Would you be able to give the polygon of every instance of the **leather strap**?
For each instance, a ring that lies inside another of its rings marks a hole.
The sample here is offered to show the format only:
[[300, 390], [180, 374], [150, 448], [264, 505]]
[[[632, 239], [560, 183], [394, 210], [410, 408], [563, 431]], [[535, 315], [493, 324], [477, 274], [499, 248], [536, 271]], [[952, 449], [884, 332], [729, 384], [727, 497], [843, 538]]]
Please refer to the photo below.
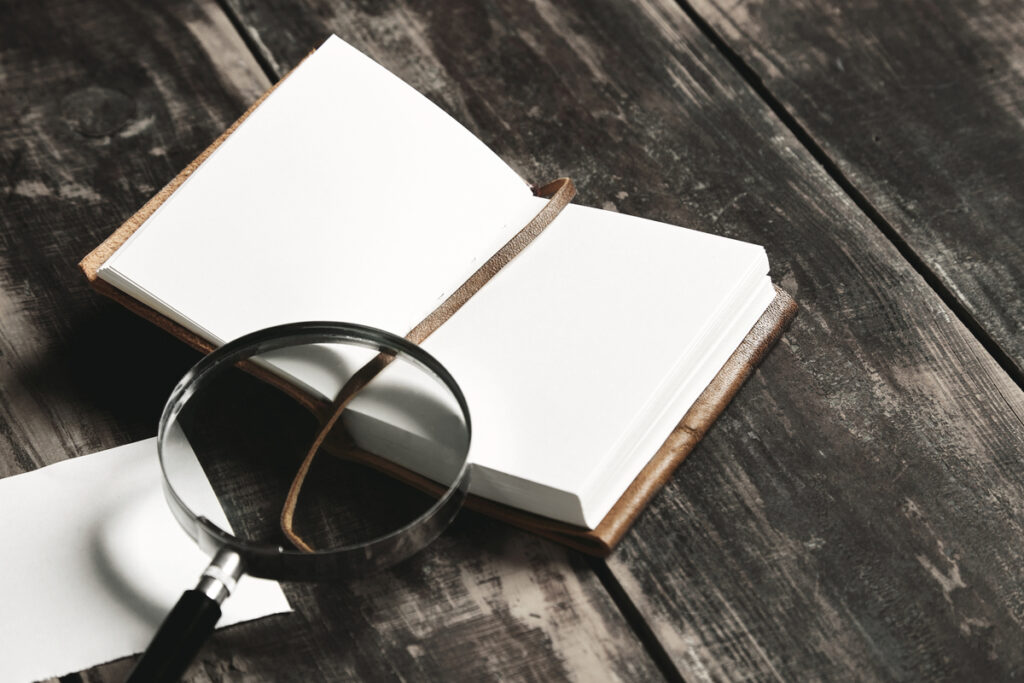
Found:
[[[479, 268], [439, 306], [411, 330], [404, 338], [415, 344], [420, 344], [442, 325], [494, 276], [549, 226], [576, 194], [575, 187], [570, 178], [560, 178], [539, 188], [534, 188], [534, 195], [542, 197], [549, 197], [549, 201], [539, 213]], [[315, 457], [329, 433], [333, 430], [345, 409], [361, 390], [395, 358], [392, 354], [380, 353], [354, 374], [341, 389], [331, 406], [329, 416], [319, 429], [292, 482], [281, 513], [280, 526], [286, 537], [300, 550], [307, 552], [315, 551], [294, 529], [294, 516], [301, 490]]]

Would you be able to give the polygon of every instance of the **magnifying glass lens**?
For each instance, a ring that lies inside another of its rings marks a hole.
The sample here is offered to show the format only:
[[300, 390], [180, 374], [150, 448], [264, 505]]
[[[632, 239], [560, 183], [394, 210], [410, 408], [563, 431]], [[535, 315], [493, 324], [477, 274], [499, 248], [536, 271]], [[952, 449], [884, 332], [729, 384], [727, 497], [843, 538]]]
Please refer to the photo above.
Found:
[[[161, 457], [168, 490], [189, 516], [245, 548], [325, 553], [358, 548], [412, 530], [463, 474], [469, 443], [469, 427], [460, 397], [433, 370], [403, 350], [361, 340], [320, 343], [298, 338], [269, 351], [259, 344], [204, 375], [180, 402], [180, 409], [164, 424]], [[419, 539], [412, 535], [396, 552], [414, 551]], [[313, 447], [323, 430], [323, 445]]]
[[213, 558], [194, 589], [184, 591], [129, 676], [129, 683], [177, 681], [221, 617], [220, 605], [243, 574], [283, 580], [341, 579], [369, 574], [408, 558], [438, 536], [453, 519], [468, 492], [469, 410], [457, 383], [436, 359], [408, 341], [375, 328], [336, 322], [292, 323], [254, 332], [223, 345], [194, 366], [173, 390], [161, 417], [157, 440], [167, 502], [180, 525]]

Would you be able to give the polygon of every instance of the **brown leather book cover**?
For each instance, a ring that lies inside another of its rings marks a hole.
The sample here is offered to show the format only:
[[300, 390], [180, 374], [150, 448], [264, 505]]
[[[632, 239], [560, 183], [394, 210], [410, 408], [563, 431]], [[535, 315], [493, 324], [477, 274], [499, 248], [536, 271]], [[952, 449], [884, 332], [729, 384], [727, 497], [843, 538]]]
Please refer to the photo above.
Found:
[[[595, 556], [608, 556], [646, 506], [699, 441], [796, 314], [797, 306], [788, 294], [776, 287], [775, 299], [709, 386], [704, 391], [660, 449], [627, 489], [596, 529], [590, 530], [545, 518], [475, 496], [469, 496], [466, 507]], [[99, 267], [118, 249], [274, 89], [275, 85], [249, 108], [244, 114], [166, 186], [81, 261], [80, 266], [94, 288], [204, 353], [210, 352], [215, 347], [204, 339], [98, 278]], [[262, 379], [283, 390], [308, 409], [320, 415], [325, 406], [270, 373], [256, 372]]]

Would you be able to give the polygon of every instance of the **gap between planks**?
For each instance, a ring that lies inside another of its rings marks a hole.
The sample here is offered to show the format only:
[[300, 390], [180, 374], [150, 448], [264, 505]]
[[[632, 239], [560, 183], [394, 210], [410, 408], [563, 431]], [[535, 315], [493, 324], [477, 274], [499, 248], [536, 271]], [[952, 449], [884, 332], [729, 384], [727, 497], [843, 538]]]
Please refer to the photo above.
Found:
[[216, 4], [228, 19], [231, 25], [271, 84], [276, 84], [284, 74], [279, 74], [260, 49], [257, 43], [245, 29], [239, 16], [235, 13], [226, 0], [215, 0]]
[[667, 681], [674, 683], [684, 683], [685, 679], [660, 641], [628, 594], [616, 578], [604, 559], [593, 557], [588, 557], [589, 565], [634, 633]]

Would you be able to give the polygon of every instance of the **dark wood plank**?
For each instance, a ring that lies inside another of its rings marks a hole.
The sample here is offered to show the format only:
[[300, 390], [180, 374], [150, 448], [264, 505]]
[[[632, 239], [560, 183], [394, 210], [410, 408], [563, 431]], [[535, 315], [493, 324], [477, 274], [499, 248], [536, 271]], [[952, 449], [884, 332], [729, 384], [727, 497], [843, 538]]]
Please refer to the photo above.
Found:
[[607, 564], [685, 678], [699, 679], [1006, 679], [1023, 665], [1021, 601], [1024, 594], [1024, 480], [1018, 460], [1024, 446], [1024, 395], [870, 220], [861, 213], [673, 2], [500, 2], [459, 5], [394, 0], [353, 7], [311, 0], [296, 6], [231, 0], [268, 63], [285, 69], [328, 32], [336, 31], [441, 103], [531, 180], [567, 174], [578, 180], [582, 202], [688, 225], [766, 244], [776, 278], [803, 306], [796, 324]]
[[[8, 3], [3, 7], [0, 38], [3, 96], [0, 103], [0, 316], [0, 477], [154, 434], [162, 400], [196, 356], [93, 294], [83, 282], [76, 262], [208, 142], [212, 133], [228, 124], [240, 105], [260, 93], [262, 75], [252, 60], [220, 63], [216, 34], [202, 7], [189, 7], [184, 17], [168, 17], [128, 3], [102, 11], [70, 2]], [[150, 40], [128, 28], [134, 24], [158, 37]]]
[[[0, 477], [154, 434], [162, 401], [195, 356], [174, 340], [90, 291], [75, 263], [211, 141], [265, 89], [269, 83], [225, 16], [213, 0], [152, 5], [126, 2], [97, 6], [65, 0], [7, 4], [0, 9], [0, 77], [4, 95], [0, 102], [0, 153], [2, 161], [0, 232]], [[388, 573], [347, 584], [285, 587], [297, 612], [219, 631], [188, 676], [190, 680], [498, 679], [653, 679], [660, 675], [589, 566], [566, 550], [474, 516], [466, 516], [453, 531], [420, 557]], [[85, 673], [85, 680], [121, 680], [132, 662], [126, 659]]]
[[1024, 81], [1021, 64], [1024, 6], [1019, 0], [821, 3], [796, 0], [758, 0], [740, 3], [692, 0], [693, 6], [820, 146], [829, 159], [950, 294], [1005, 353], [1019, 383], [1024, 380], [1024, 242]]

